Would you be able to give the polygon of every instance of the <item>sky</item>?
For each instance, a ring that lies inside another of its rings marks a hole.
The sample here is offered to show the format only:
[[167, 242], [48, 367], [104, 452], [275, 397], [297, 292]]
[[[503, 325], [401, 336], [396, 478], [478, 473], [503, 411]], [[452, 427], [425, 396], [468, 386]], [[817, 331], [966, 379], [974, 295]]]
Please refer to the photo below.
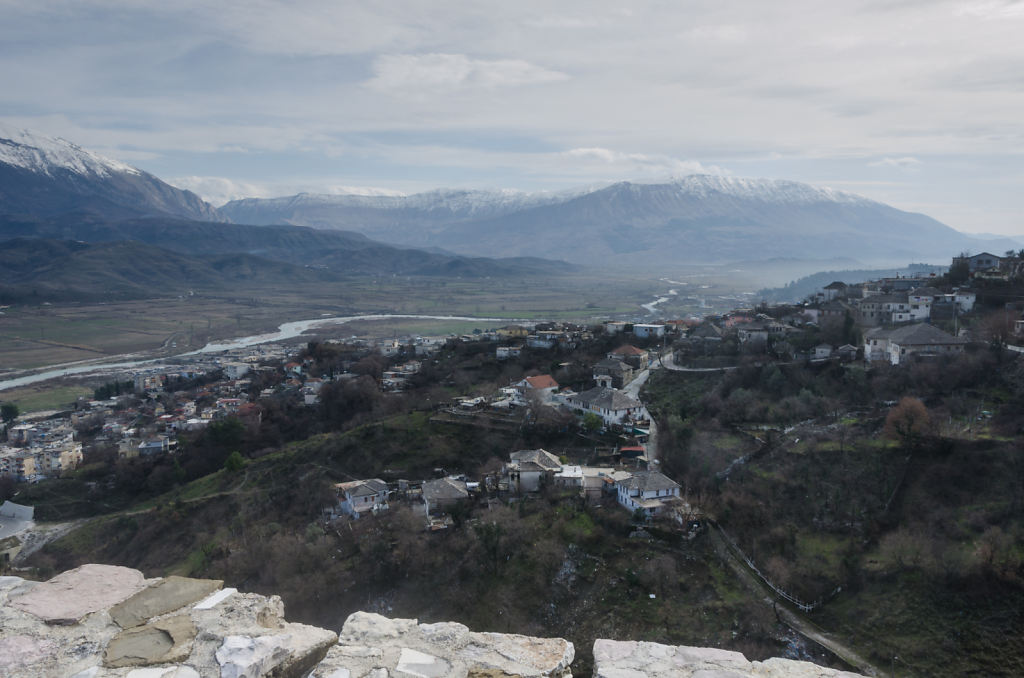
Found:
[[961, 231], [1024, 236], [1024, 2], [1001, 0], [776, 0], [662, 0], [533, 2], [288, 0], [161, 0], [0, 0], [0, 122], [63, 138], [139, 167], [218, 204], [233, 198], [360, 191], [411, 192], [443, 187], [552, 191], [619, 180], [650, 181], [696, 173], [797, 180], [854, 192], [907, 210], [923, 212]]

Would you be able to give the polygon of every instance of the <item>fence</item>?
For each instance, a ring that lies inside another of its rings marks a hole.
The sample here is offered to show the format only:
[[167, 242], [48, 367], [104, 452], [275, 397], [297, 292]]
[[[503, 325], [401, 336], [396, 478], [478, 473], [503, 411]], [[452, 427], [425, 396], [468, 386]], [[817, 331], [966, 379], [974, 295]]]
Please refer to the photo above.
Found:
[[778, 587], [763, 574], [756, 565], [742, 550], [738, 545], [716, 521], [707, 521], [716, 529], [723, 538], [728, 546], [732, 549], [761, 580], [768, 587], [778, 595], [804, 612], [810, 612], [823, 605], [826, 600], [834, 596], [841, 591], [841, 587], [837, 587], [826, 597], [810, 603], [804, 602], [794, 595]]

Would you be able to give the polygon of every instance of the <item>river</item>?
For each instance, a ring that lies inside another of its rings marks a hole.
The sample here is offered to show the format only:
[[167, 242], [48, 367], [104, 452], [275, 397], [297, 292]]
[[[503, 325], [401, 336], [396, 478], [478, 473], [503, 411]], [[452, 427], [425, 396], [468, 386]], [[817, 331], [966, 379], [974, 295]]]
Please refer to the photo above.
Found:
[[296, 321], [284, 323], [274, 332], [209, 343], [197, 350], [171, 357], [122, 360], [139, 354], [132, 354], [49, 366], [42, 371], [0, 381], [0, 391], [6, 390], [65, 376], [73, 376], [146, 365], [155, 366], [173, 359], [225, 351], [261, 344], [281, 341], [300, 336], [309, 330], [332, 325], [340, 325], [355, 321], [372, 320], [403, 319], [443, 320], [493, 322], [517, 322], [513, 319], [473, 317], [400, 314], [371, 314], [369, 315], [339, 316]]

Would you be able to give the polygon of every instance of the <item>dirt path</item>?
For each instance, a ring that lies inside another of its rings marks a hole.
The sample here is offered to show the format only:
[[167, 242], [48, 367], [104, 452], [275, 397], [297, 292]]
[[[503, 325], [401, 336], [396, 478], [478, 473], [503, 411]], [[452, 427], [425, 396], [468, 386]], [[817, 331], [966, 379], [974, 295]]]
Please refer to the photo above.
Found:
[[765, 604], [773, 606], [778, 618], [795, 631], [828, 650], [866, 676], [883, 676], [882, 672], [849, 647], [836, 640], [814, 624], [784, 605], [778, 603], [775, 597], [732, 551], [727, 545], [715, 527], [709, 525], [708, 535], [720, 557], [733, 569], [740, 581], [761, 598]]

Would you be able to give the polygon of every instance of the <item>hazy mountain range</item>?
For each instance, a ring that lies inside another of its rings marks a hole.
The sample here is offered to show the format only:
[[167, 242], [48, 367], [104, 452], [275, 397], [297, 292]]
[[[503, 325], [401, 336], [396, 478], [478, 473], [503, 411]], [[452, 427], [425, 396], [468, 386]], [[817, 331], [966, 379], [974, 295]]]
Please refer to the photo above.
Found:
[[576, 263], [607, 265], [614, 262], [663, 267], [679, 263], [718, 263], [772, 257], [827, 259], [839, 253], [866, 262], [946, 261], [961, 250], [1006, 249], [1017, 246], [1016, 241], [971, 238], [925, 215], [907, 212], [852, 194], [790, 181], [745, 179], [695, 174], [665, 183], [645, 184], [623, 182], [596, 189], [562, 194], [525, 194], [479, 191], [436, 191], [403, 197], [299, 195], [285, 198], [237, 200], [220, 207], [220, 212], [234, 221], [262, 224], [279, 223], [354, 230], [387, 242], [413, 246], [433, 246], [473, 255], [526, 255], [565, 259]]
[[37, 238], [105, 243], [129, 240], [196, 258], [237, 253], [347, 274], [460, 275], [464, 276], [541, 275], [571, 270], [564, 262], [652, 274], [679, 264], [769, 260], [828, 260], [840, 255], [851, 261], [886, 264], [919, 261], [945, 262], [962, 250], [999, 252], [1020, 246], [1016, 241], [972, 238], [921, 214], [910, 213], [849, 193], [794, 182], [694, 175], [662, 183], [622, 183], [557, 193], [524, 193], [512, 191], [439, 190], [413, 195], [299, 195], [282, 198], [237, 200], [216, 209], [191, 192], [180, 190], [137, 168], [96, 154], [65, 140], [0, 127], [0, 239]]
[[575, 270], [570, 264], [533, 258], [490, 259], [383, 244], [356, 232], [318, 230], [290, 225], [266, 226], [228, 223], [228, 219], [193, 193], [176, 188], [143, 171], [85, 150], [70, 142], [21, 131], [0, 130], [0, 298], [9, 301], [29, 296], [40, 299], [136, 298], [157, 293], [176, 293], [193, 288], [213, 288], [239, 282], [270, 284], [337, 280], [345, 275], [393, 275], [463, 277], [499, 277], [527, 275], [554, 275]]

